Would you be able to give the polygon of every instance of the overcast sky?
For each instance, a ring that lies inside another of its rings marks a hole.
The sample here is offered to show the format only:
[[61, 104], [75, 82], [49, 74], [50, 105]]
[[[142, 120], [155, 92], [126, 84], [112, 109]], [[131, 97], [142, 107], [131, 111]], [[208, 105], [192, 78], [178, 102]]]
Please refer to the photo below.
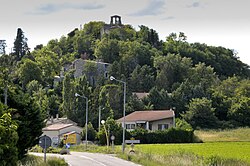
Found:
[[188, 42], [197, 42], [204, 43], [215, 46], [222, 46], [227, 48], [236, 50], [241, 61], [250, 65], [250, 8], [250, 0], [7, 0], [9, 1], [0, 0], [0, 39], [4, 39], [7, 41], [8, 51], [13, 47], [13, 43], [17, 32], [18, 27], [22, 28], [28, 40], [29, 47], [33, 49], [36, 45], [41, 44], [46, 45], [49, 40], [54, 39], [59, 39], [62, 35], [66, 35], [73, 29], [91, 21], [99, 21], [110, 22], [110, 16], [116, 14], [122, 16], [122, 23], [127, 24], [131, 24], [137, 31], [139, 25], [145, 25], [156, 30], [163, 41], [172, 32], [184, 32], [188, 38]]

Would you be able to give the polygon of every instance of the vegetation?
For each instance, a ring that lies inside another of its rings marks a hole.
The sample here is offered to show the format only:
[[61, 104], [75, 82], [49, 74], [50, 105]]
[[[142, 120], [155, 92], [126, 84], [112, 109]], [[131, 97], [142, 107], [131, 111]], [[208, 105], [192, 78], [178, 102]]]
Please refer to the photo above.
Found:
[[250, 128], [237, 128], [239, 129], [234, 129], [216, 130], [195, 130], [195, 134], [201, 139], [205, 142], [250, 142]]
[[[139, 157], [141, 155], [145, 158], [151, 160], [158, 161], [162, 165], [167, 161], [173, 160], [169, 163], [174, 165], [181, 165], [181, 163], [190, 163], [190, 165], [208, 165], [212, 164], [219, 165], [249, 165], [250, 163], [249, 157], [250, 147], [250, 142], [233, 142], [229, 143], [219, 142], [217, 143], [213, 143], [191, 144], [166, 144], [144, 145], [135, 145], [135, 151], [139, 153]], [[174, 161], [179, 158], [180, 160]]]
[[[22, 159], [30, 148], [36, 144], [44, 126], [45, 119], [54, 115], [66, 116], [83, 127], [86, 123], [85, 118], [86, 100], [82, 97], [75, 97], [75, 92], [88, 98], [89, 121], [93, 127], [93, 139], [98, 126], [98, 107], [102, 108], [102, 119], [107, 120], [105, 125], [110, 133], [119, 138], [121, 134], [120, 127], [113, 121], [122, 117], [123, 103], [123, 90], [121, 85], [106, 78], [104, 74], [114, 77], [127, 83], [126, 99], [126, 114], [139, 110], [146, 110], [159, 109], [166, 110], [171, 108], [175, 109], [176, 118], [187, 121], [181, 125], [187, 127], [189, 122], [192, 128], [202, 128], [224, 129], [250, 126], [250, 79], [250, 70], [248, 65], [241, 62], [233, 50], [227, 48], [210, 46], [199, 43], [187, 43], [187, 37], [183, 32], [173, 33], [166, 37], [166, 41], [160, 41], [156, 31], [148, 27], [141, 25], [138, 31], [128, 24], [118, 28], [112, 28], [109, 33], [101, 34], [101, 30], [104, 24], [103, 22], [91, 22], [84, 25], [83, 30], [75, 29], [59, 39], [50, 40], [45, 46], [38, 44], [31, 53], [23, 30], [18, 27], [16, 38], [14, 42], [13, 53], [0, 56], [0, 106], [3, 102], [7, 106], [0, 109], [1, 118], [7, 118], [10, 124], [15, 124], [16, 128], [10, 129], [15, 133], [12, 140], [5, 142], [13, 148], [13, 163], [17, 158]], [[75, 67], [73, 62], [80, 58], [86, 60], [86, 67], [82, 70], [81, 77], [75, 77]], [[135, 97], [132, 92], [149, 92], [148, 96], [141, 100]], [[96, 62], [104, 62], [107, 73], [102, 73]], [[102, 142], [105, 134], [102, 128], [95, 139]], [[9, 137], [9, 132], [3, 133], [0, 138]], [[6, 147], [4, 143], [0, 150], [1, 155]], [[6, 128], [6, 124], [1, 122], [1, 130]]]
[[30, 155], [28, 155], [17, 163], [17, 166], [35, 166], [33, 165], [38, 166], [68, 166], [68, 165], [65, 161], [64, 159], [60, 158], [52, 157], [48, 157], [46, 161], [48, 162], [44, 163], [43, 158], [41, 157]]

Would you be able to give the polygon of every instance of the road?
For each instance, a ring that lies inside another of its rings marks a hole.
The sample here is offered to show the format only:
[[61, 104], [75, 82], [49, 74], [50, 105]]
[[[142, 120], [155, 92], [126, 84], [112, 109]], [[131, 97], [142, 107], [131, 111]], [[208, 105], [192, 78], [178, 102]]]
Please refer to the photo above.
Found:
[[[56, 157], [64, 158], [67, 163], [71, 166], [86, 166], [84, 165], [91, 166], [140, 166], [140, 165], [112, 156], [114, 155], [96, 153], [78, 152], [69, 152], [72, 154], [68, 155], [53, 154], [49, 154], [48, 152], [47, 157], [53, 156]], [[43, 156], [45, 154], [41, 153], [29, 153], [31, 154], [39, 156]]]

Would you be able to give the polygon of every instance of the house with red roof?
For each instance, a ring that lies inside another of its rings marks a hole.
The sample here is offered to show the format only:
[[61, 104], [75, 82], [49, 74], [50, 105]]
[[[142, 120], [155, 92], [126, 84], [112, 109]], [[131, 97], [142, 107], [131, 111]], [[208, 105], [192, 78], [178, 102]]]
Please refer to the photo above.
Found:
[[[173, 127], [175, 127], [175, 114], [173, 110], [171, 109], [169, 110], [154, 110], [140, 111], [136, 111], [126, 116], [125, 117], [125, 126], [127, 130], [133, 130], [139, 127], [150, 131], [162, 130], [167, 129]], [[118, 118], [117, 122], [122, 123], [122, 127], [124, 118], [123, 117], [119, 119]]]

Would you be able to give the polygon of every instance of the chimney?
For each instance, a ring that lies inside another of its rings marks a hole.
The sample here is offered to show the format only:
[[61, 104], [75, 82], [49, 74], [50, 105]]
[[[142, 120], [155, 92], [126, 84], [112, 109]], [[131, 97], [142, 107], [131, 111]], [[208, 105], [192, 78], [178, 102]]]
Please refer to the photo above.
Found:
[[56, 118], [58, 121], [59, 117], [59, 114], [56, 114]]
[[51, 116], [51, 123], [53, 123], [53, 116]]

